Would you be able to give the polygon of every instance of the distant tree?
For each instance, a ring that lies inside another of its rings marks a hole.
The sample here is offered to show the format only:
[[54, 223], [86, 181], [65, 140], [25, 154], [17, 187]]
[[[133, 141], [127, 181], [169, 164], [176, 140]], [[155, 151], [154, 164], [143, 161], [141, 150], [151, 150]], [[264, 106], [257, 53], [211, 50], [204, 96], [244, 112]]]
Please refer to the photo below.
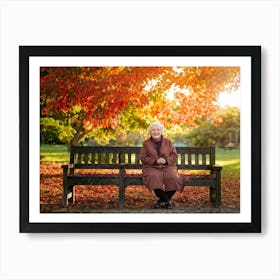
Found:
[[228, 107], [230, 106], [224, 108], [219, 111], [216, 117], [210, 120], [200, 119], [198, 123], [197, 127], [193, 128], [187, 136], [188, 139], [190, 139], [191, 144], [195, 146], [201, 146], [218, 145], [223, 147], [229, 145], [234, 147], [239, 145], [240, 125], [240, 109], [236, 107]]
[[40, 121], [41, 143], [48, 144], [56, 144], [67, 143], [73, 136], [75, 132], [73, 128], [70, 126], [65, 125], [62, 121], [54, 119], [50, 117], [45, 117], [40, 119]]
[[238, 146], [240, 141], [240, 109], [236, 107], [232, 107], [228, 106], [221, 110], [220, 115], [221, 120], [219, 125], [220, 135], [219, 142], [220, 146], [226, 146], [228, 145], [234, 147]]

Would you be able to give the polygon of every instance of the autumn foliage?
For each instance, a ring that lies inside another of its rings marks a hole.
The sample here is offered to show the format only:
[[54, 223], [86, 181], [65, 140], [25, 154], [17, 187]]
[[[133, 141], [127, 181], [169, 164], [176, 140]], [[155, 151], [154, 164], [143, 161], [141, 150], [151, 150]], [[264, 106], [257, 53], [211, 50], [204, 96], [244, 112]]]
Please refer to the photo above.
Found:
[[[61, 163], [43, 162], [40, 167], [40, 198], [41, 212], [57, 212], [80, 211], [87, 209], [95, 210], [100, 209], [118, 209], [118, 186], [76, 186], [75, 192], [76, 194], [76, 201], [74, 205], [70, 205], [68, 209], [64, 208], [62, 204], [62, 180]], [[212, 208], [211, 204], [209, 200], [209, 187], [185, 187], [183, 193], [176, 192], [173, 201], [176, 209], [185, 209]], [[233, 173], [229, 173], [222, 176], [222, 204], [224, 208], [239, 209], [240, 204], [240, 187], [239, 176]], [[126, 188], [126, 198], [125, 207], [129, 209], [152, 209], [155, 201], [156, 197], [143, 186], [131, 186]], [[99, 172], [105, 172], [101, 170]]]
[[168, 127], [170, 123], [178, 125], [194, 126], [197, 120], [203, 117], [207, 119], [214, 116], [217, 109], [216, 101], [219, 93], [223, 91], [234, 91], [239, 87], [240, 71], [239, 67], [41, 67], [40, 90], [41, 116], [49, 116], [60, 120], [76, 129], [72, 140], [72, 144], [77, 144], [91, 131], [102, 129], [106, 131], [118, 130], [122, 127], [137, 128], [146, 127], [151, 120], [159, 120]]

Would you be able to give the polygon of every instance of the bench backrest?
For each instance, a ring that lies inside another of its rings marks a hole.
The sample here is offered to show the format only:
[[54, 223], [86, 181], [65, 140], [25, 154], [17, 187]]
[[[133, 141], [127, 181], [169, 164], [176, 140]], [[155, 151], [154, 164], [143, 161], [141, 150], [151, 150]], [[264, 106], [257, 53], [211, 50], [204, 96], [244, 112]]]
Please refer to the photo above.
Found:
[[[139, 156], [141, 147], [125, 147], [103, 146], [71, 146], [70, 163], [75, 169], [90, 169], [94, 168], [101, 169], [119, 169], [120, 164], [125, 164], [125, 169], [141, 169], [142, 165]], [[176, 147], [178, 155], [177, 165], [178, 169], [199, 170], [207, 170], [211, 168], [211, 166], [215, 165], [215, 145], [210, 147], [203, 148], [191, 147]]]
[[126, 168], [134, 169], [138, 169], [143, 168], [139, 158], [140, 147], [134, 147], [100, 146], [72, 146], [71, 149], [70, 160], [70, 164], [74, 164], [75, 168], [80, 169], [89, 169], [93, 168], [108, 169], [119, 169], [121, 163], [127, 163]]

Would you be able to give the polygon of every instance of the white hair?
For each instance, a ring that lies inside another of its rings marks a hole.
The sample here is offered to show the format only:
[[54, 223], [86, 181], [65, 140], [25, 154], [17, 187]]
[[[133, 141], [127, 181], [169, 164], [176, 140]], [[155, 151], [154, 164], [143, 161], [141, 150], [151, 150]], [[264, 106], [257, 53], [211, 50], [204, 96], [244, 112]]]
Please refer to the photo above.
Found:
[[157, 122], [153, 122], [149, 127], [149, 134], [154, 126], [155, 126], [160, 128], [163, 134], [164, 127], [161, 123]]

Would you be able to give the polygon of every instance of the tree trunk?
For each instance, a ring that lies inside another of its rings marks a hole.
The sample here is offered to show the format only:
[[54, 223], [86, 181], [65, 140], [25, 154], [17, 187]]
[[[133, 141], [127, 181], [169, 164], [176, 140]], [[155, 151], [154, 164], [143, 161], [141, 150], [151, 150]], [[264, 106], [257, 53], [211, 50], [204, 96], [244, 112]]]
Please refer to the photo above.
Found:
[[75, 146], [79, 144], [80, 142], [84, 137], [87, 133], [87, 132], [83, 126], [82, 122], [81, 124], [73, 138], [71, 139], [67, 146], [68, 146], [68, 150], [70, 150], [71, 146]]

